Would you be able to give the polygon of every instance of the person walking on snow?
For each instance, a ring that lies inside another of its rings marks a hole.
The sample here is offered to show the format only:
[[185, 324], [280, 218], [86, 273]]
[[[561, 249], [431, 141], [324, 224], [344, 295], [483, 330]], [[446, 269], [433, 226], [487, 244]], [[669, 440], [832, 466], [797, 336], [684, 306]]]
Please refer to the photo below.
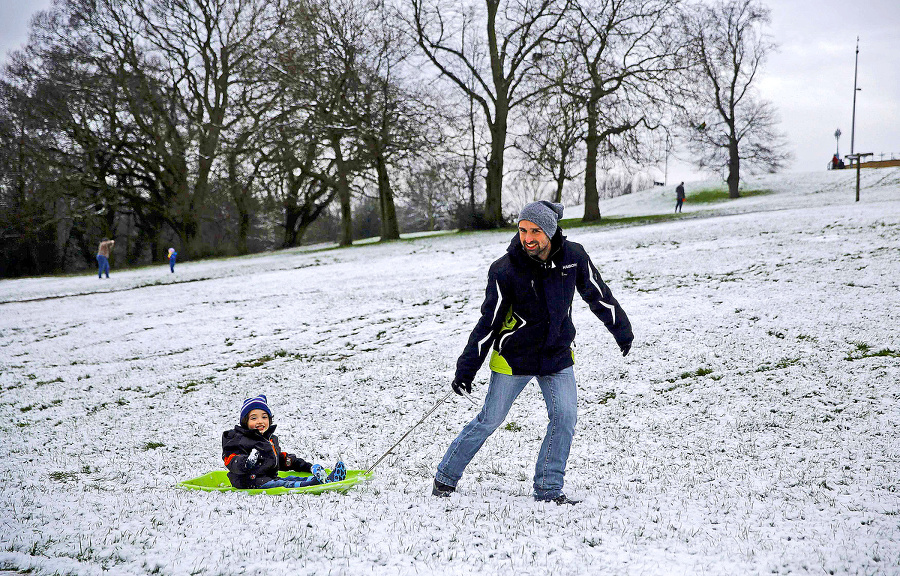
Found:
[[96, 259], [98, 262], [98, 278], [102, 278], [104, 273], [108, 279], [110, 270], [109, 261], [110, 253], [114, 246], [115, 241], [103, 238], [99, 245]]
[[681, 182], [676, 188], [676, 203], [675, 212], [677, 213], [682, 211], [682, 206], [686, 196], [685, 195], [684, 182]]
[[538, 454], [533, 483], [533, 497], [539, 501], [553, 501], [558, 504], [577, 503], [563, 495], [564, 477], [577, 417], [577, 397], [572, 346], [575, 335], [571, 307], [576, 290], [612, 334], [624, 356], [628, 354], [634, 338], [629, 320], [581, 245], [567, 240], [557, 224], [563, 213], [563, 205], [543, 201], [526, 204], [519, 216], [517, 236], [513, 238], [505, 255], [490, 265], [486, 292], [480, 316], [458, 361], [452, 388], [457, 394], [471, 393], [474, 377], [490, 351], [490, 379], [484, 405], [476, 418], [466, 425], [449, 447], [437, 468], [433, 484], [432, 495], [445, 497], [454, 492], [464, 470], [489, 436], [502, 424], [517, 396], [532, 379], [536, 379], [545, 401], [549, 418], [546, 434]]
[[168, 259], [170, 267], [171, 272], [174, 273], [174, 268], [176, 261], [177, 253], [174, 248], [169, 247], [168, 252]]

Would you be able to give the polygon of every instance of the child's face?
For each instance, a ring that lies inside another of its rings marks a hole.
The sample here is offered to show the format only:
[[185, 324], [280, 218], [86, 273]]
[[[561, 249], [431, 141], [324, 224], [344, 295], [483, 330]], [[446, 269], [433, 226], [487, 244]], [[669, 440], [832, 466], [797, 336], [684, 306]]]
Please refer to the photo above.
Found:
[[268, 414], [263, 410], [259, 409], [255, 409], [249, 412], [247, 427], [252, 430], [256, 430], [261, 433], [263, 433], [270, 427], [270, 419]]

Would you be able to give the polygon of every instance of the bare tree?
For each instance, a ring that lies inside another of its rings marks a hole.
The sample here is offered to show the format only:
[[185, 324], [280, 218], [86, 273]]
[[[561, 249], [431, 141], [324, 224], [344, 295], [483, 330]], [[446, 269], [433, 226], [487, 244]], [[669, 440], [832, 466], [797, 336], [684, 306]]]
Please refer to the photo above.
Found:
[[586, 120], [585, 139], [586, 149], [584, 221], [600, 220], [597, 180], [598, 160], [602, 154], [623, 158], [640, 159], [645, 154], [640, 130], [650, 131], [659, 127], [664, 116], [673, 73], [682, 66], [680, 60], [684, 44], [677, 33], [677, 8], [680, 0], [576, 0], [565, 27], [566, 49], [559, 52], [556, 57], [572, 59], [577, 65], [568, 65], [574, 74], [563, 84], [565, 90], [582, 103]]
[[528, 164], [524, 171], [534, 179], [550, 176], [554, 183], [553, 202], [561, 203], [566, 182], [580, 176], [584, 162], [583, 148], [579, 145], [584, 141], [585, 133], [584, 109], [579, 101], [562, 87], [571, 74], [568, 65], [573, 64], [571, 60], [561, 59], [557, 61], [562, 67], [555, 71], [549, 81], [554, 85], [552, 89], [539, 95], [526, 106], [524, 117], [525, 133], [515, 139], [516, 146], [523, 154]]
[[[488, 225], [495, 227], [503, 224], [502, 191], [504, 164], [510, 114], [523, 103], [529, 101], [535, 93], [523, 90], [523, 82], [535, 69], [534, 55], [542, 52], [553, 40], [552, 35], [561, 22], [566, 2], [550, 0], [525, 1], [485, 0], [481, 12], [476, 12], [474, 2], [470, 11], [460, 11], [459, 5], [449, 4], [440, 0], [412, 0], [411, 24], [420, 47], [428, 58], [446, 78], [480, 105], [488, 126], [491, 138], [486, 178], [485, 218]], [[468, 41], [464, 33], [473, 29], [473, 22], [484, 21], [484, 33], [476, 35], [480, 53], [486, 56], [483, 67], [477, 54], [468, 51]], [[475, 82], [466, 81], [471, 77]]]
[[400, 233], [394, 199], [394, 187], [391, 181], [391, 169], [406, 156], [425, 146], [427, 127], [434, 116], [424, 98], [413, 89], [415, 83], [409, 76], [419, 76], [419, 69], [411, 69], [407, 61], [415, 46], [407, 34], [402, 33], [398, 13], [387, 9], [384, 0], [354, 0], [359, 14], [359, 26], [363, 31], [357, 62], [357, 75], [359, 82], [359, 95], [351, 112], [355, 119], [359, 137], [365, 145], [369, 159], [375, 170], [379, 196], [380, 232], [382, 241], [399, 239]]
[[356, 19], [343, 17], [357, 14], [352, 0], [304, 0], [291, 5], [271, 57], [274, 61], [270, 66], [279, 73], [289, 108], [285, 116], [287, 121], [306, 130], [326, 144], [318, 158], [311, 162], [304, 160], [295, 165], [301, 176], [317, 180], [326, 188], [334, 188], [340, 208], [340, 228], [338, 242], [340, 246], [351, 246], [353, 239], [352, 204], [353, 181], [363, 168], [363, 145], [359, 139], [354, 109], [359, 97], [359, 81], [357, 62], [362, 32]]
[[783, 136], [776, 130], [777, 118], [772, 104], [760, 98], [754, 87], [765, 59], [775, 46], [762, 30], [770, 21], [769, 10], [758, 0], [721, 0], [712, 5], [697, 5], [684, 17], [684, 26], [690, 38], [695, 63], [688, 81], [693, 88], [684, 115], [686, 134], [700, 167], [728, 170], [726, 180], [731, 198], [739, 197], [740, 172], [742, 161], [771, 172], [781, 168], [790, 157], [786, 150]]

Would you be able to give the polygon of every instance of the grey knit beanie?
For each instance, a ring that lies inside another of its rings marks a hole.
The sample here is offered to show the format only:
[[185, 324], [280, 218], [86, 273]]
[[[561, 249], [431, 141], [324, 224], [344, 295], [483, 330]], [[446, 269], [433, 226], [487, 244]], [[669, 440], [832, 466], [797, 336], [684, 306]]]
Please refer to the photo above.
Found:
[[558, 221], [563, 216], [564, 207], [562, 204], [552, 203], [548, 201], [538, 201], [527, 204], [520, 212], [518, 220], [520, 222], [526, 220], [537, 224], [550, 239], [554, 236], [558, 227]]

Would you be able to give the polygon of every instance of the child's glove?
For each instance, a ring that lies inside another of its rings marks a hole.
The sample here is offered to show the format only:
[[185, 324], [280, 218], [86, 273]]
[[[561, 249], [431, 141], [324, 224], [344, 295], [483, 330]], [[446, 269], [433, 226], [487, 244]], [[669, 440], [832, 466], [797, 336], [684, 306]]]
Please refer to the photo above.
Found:
[[246, 470], [250, 470], [256, 467], [258, 463], [259, 458], [259, 454], [258, 450], [254, 448], [251, 451], [246, 460], [244, 465]]

